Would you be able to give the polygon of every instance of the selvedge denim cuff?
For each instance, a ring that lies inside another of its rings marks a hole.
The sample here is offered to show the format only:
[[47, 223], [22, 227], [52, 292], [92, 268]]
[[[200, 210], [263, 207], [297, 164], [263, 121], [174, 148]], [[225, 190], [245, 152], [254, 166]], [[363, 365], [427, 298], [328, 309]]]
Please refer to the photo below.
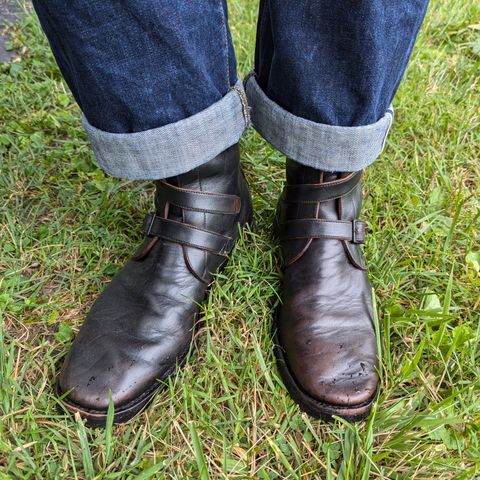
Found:
[[257, 83], [254, 73], [250, 73], [246, 78], [244, 84], [250, 108], [251, 120], [254, 127], [263, 138], [288, 157], [304, 165], [320, 170], [346, 172], [358, 171], [373, 163], [383, 150], [388, 132], [392, 123], [394, 114], [392, 106], [388, 109], [383, 117], [375, 123], [363, 126], [347, 127], [322, 124], [299, 117], [285, 110], [267, 96]]
[[180, 121], [150, 130], [132, 133], [111, 133], [95, 128], [83, 115], [83, 125], [92, 144], [94, 153], [100, 168], [112, 176], [134, 180], [153, 180], [166, 178], [187, 172], [207, 162], [229, 147], [238, 142], [250, 123], [248, 106], [245, 93], [241, 82], [237, 82], [222, 99], [200, 112]]

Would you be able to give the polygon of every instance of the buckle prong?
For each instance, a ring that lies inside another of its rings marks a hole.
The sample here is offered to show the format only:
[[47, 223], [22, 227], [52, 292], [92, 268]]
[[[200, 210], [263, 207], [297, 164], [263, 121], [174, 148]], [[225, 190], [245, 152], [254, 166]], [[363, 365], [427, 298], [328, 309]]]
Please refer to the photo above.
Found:
[[155, 221], [156, 215], [155, 213], [151, 213], [147, 216], [146, 221], [147, 219], [147, 224], [145, 228], [145, 234], [148, 236], [150, 236], [151, 232], [151, 230]]

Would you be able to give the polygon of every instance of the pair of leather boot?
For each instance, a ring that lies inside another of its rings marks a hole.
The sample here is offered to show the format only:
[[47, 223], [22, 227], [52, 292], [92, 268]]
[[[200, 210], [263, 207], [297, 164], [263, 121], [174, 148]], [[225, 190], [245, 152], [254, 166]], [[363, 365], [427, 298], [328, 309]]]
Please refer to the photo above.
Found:
[[[73, 343], [57, 383], [57, 392], [67, 410], [79, 413], [92, 426], [105, 425], [110, 395], [115, 408], [114, 421], [119, 424], [130, 419], [147, 405], [161, 385], [186, 360], [192, 341], [196, 317], [215, 273], [225, 264], [239, 234], [239, 228], [250, 224], [252, 219], [251, 197], [240, 166], [238, 145], [234, 145], [207, 163], [185, 174], [156, 182], [155, 213], [147, 215], [144, 224], [145, 242], [97, 299]], [[276, 320], [276, 351], [279, 367], [287, 389], [304, 411], [329, 420], [335, 414], [351, 420], [363, 418], [368, 413], [377, 388], [375, 337], [372, 318], [371, 290], [358, 244], [363, 241], [364, 225], [357, 220], [361, 201], [360, 172], [344, 175], [323, 173], [287, 160], [287, 183], [279, 203], [276, 224], [285, 259], [282, 301]]]

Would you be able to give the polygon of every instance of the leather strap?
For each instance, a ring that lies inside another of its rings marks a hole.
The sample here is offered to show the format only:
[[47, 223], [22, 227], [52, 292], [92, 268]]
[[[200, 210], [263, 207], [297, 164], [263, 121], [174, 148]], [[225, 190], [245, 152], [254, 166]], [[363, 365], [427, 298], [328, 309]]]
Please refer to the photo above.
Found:
[[309, 219], [300, 219], [285, 222], [282, 226], [281, 239], [284, 240], [309, 239], [335, 239], [348, 241], [357, 244], [364, 243], [365, 229], [365, 224], [358, 220], [349, 221], [335, 220]]
[[177, 243], [184, 245], [201, 249], [215, 254], [226, 255], [231, 250], [233, 238], [173, 220], [159, 217], [154, 213], [149, 213], [144, 220], [143, 230], [147, 236], [155, 236]]
[[286, 185], [284, 189], [284, 201], [290, 203], [312, 203], [330, 201], [344, 196], [351, 192], [361, 179], [362, 171], [350, 173], [347, 177], [326, 183], [312, 184]]
[[235, 195], [222, 194], [206, 192], [202, 192], [198, 190], [185, 189], [171, 185], [163, 181], [157, 182], [157, 195], [160, 200], [171, 203], [181, 208], [209, 213], [230, 214], [238, 214], [241, 206], [241, 201], [239, 197]]

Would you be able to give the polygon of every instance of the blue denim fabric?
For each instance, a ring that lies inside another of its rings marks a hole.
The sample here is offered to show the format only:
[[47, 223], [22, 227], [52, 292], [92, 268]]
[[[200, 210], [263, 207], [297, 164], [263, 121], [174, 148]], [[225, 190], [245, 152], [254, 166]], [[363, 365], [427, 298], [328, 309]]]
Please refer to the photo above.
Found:
[[261, 0], [254, 74], [247, 83], [248, 108], [245, 93], [237, 78], [234, 52], [228, 27], [226, 0], [70, 0], [32, 0], [61, 70], [84, 114], [84, 123], [100, 166], [114, 176], [135, 179], [158, 179], [183, 173], [210, 159], [237, 141], [248, 126], [250, 108], [254, 127], [279, 150], [306, 165], [325, 170], [351, 171], [363, 168], [373, 162], [383, 147], [393, 116], [390, 104], [403, 74], [427, 6], [428, 0], [274, 0]]
[[293, 115], [319, 123], [336, 126], [357, 126], [373, 124], [383, 117], [391, 102], [403, 75], [428, 4], [427, 0], [260, 0], [255, 67], [257, 82], [271, 100]]
[[154, 179], [165, 178], [186, 172], [207, 162], [239, 140], [250, 123], [246, 97], [240, 81], [220, 100], [204, 110], [180, 121], [145, 131], [129, 133], [110, 133], [93, 127], [84, 116], [83, 123], [91, 141], [95, 155], [100, 166], [104, 171], [114, 176], [131, 179]]
[[237, 81], [235, 57], [227, 21], [226, 0], [193, 1], [189, 0], [59, 0], [33, 0], [35, 9], [63, 75], [90, 124], [99, 129], [114, 133], [138, 132], [173, 123], [202, 111], [221, 99]]
[[261, 135], [276, 148], [290, 158], [310, 167], [324, 171], [347, 172], [362, 170], [375, 161], [384, 148], [387, 136], [393, 121], [393, 108], [389, 108], [377, 122], [368, 125], [356, 126], [340, 126], [324, 124], [299, 117], [287, 111], [270, 99], [260, 87], [253, 71], [245, 80], [247, 97], [249, 102], [252, 106], [251, 115], [252, 124]]

